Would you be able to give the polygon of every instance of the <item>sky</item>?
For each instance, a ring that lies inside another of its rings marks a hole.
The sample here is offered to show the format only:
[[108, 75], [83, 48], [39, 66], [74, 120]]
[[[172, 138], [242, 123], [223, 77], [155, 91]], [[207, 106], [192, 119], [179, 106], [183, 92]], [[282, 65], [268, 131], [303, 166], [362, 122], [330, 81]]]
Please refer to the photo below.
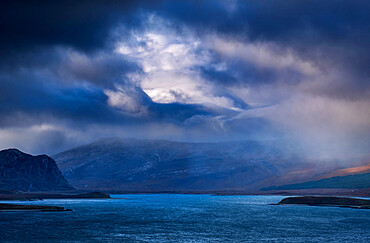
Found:
[[370, 154], [370, 14], [370, 1], [314, 0], [301, 1], [283, 0], [239, 1], [235, 0], [183, 1], [15, 1], [0, 2], [0, 148], [16, 147], [27, 152], [52, 154], [105, 137], [129, 137], [151, 139], [167, 139], [176, 141], [209, 142], [242, 140], [281, 141], [282, 148], [298, 144], [308, 154], [324, 158], [349, 160]]

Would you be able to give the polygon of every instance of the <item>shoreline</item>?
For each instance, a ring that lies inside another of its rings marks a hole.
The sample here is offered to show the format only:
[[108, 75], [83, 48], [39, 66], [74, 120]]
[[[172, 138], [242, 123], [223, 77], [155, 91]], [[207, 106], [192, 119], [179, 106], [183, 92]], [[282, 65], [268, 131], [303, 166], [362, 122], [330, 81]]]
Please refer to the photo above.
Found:
[[17, 192], [19, 193], [4, 194], [0, 194], [0, 201], [35, 201], [47, 199], [108, 199], [112, 198], [108, 194], [100, 192], [87, 192], [83, 193], [79, 192], [69, 193], [21, 193]]
[[308, 190], [276, 191], [271, 192], [261, 191], [114, 191], [92, 192], [85, 192], [81, 191], [65, 193], [61, 192], [49, 193], [23, 193], [17, 192], [0, 194], [0, 201], [35, 201], [47, 199], [115, 199], [110, 197], [110, 195], [140, 195], [163, 194], [195, 195], [227, 196], [283, 196], [287, 197], [300, 196], [314, 196], [321, 197], [325, 196], [330, 197], [355, 197], [370, 198], [370, 189], [362, 190], [333, 190], [327, 189], [325, 190]]
[[64, 207], [55, 206], [39, 205], [24, 205], [16, 204], [0, 203], [0, 212], [59, 212], [63, 211], [63, 212], [68, 211], [72, 211], [74, 210], [64, 208]]
[[370, 197], [370, 189], [358, 189], [354, 190], [346, 189], [305, 189], [303, 190], [292, 190], [270, 191], [221, 191], [217, 190], [213, 191], [183, 191], [179, 190], [163, 191], [115, 191], [101, 190], [105, 193], [110, 194], [123, 194], [121, 195], [130, 194], [180, 194], [187, 195], [185, 194], [194, 195], [206, 195], [229, 196], [243, 196], [241, 195], [250, 196], [305, 196], [332, 196], [339, 197], [337, 196], [352, 197]]

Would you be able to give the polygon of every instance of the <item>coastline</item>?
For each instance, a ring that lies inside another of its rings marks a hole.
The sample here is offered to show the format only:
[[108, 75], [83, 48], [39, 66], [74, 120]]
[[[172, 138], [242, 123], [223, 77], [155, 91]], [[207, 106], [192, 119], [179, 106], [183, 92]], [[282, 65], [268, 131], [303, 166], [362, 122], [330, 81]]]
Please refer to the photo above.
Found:
[[356, 198], [342, 197], [332, 197], [308, 196], [305, 196], [301, 197], [291, 197], [285, 198], [282, 200], [277, 204], [272, 204], [275, 205], [297, 205], [316, 206], [335, 207], [339, 207], [357, 209], [370, 209], [370, 200]]
[[142, 194], [165, 194], [202, 195], [225, 196], [285, 196], [289, 197], [300, 196], [314, 196], [321, 197], [325, 196], [332, 197], [355, 197], [370, 198], [370, 189], [360, 190], [345, 190], [319, 189], [310, 190], [304, 189], [306, 190], [265, 191], [217, 191], [219, 190], [211, 191], [178, 191], [174, 190], [168, 191], [111, 191], [95, 192], [77, 191], [65, 193], [63, 192], [54, 192], [50, 193], [42, 192], [26, 193], [16, 192], [0, 193], [0, 201], [35, 201], [47, 199], [115, 199], [110, 197], [110, 195], [115, 195], [120, 194], [124, 195], [135, 194], [139, 195]]
[[34, 205], [26, 205], [14, 204], [0, 203], [0, 212], [16, 212], [20, 211], [45, 212], [51, 212], [68, 211], [72, 211], [74, 210], [63, 208], [65, 207], [54, 206]]
[[150, 190], [146, 191], [129, 191], [121, 190], [123, 191], [118, 191], [100, 190], [103, 192], [109, 194], [173, 194], [208, 195], [227, 196], [240, 195], [251, 196], [264, 195], [269, 196], [267, 195], [286, 196], [307, 196], [311, 195], [322, 196], [334, 196], [357, 197], [370, 197], [370, 189], [358, 189], [354, 190], [346, 189], [304, 189], [300, 190], [296, 190], [262, 191], [258, 191], [226, 190], [221, 190], [199, 191], [185, 191], [179, 190], [157, 191]]
[[110, 198], [109, 194], [104, 193], [100, 192], [88, 192], [80, 193], [82, 192], [61, 193], [63, 192], [55, 193], [44, 193], [46, 192], [38, 193], [22, 193], [16, 192], [18, 193], [14, 193], [0, 194], [0, 201], [34, 201], [46, 199], [110, 199]]

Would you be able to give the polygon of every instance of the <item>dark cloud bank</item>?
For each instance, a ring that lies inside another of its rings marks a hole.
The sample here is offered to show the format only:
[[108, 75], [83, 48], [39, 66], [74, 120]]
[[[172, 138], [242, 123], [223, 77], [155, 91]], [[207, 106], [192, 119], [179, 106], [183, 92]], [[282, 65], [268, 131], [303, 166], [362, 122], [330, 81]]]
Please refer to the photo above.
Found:
[[52, 153], [103, 137], [118, 136], [145, 138], [161, 138], [185, 141], [212, 141], [256, 139], [260, 141], [282, 139], [284, 146], [300, 143], [306, 153], [315, 154], [317, 158], [346, 160], [368, 158], [370, 130], [370, 59], [369, 2], [363, 1], [228, 1], [73, 1], [3, 1], [0, 5], [0, 147], [15, 146], [32, 153]]

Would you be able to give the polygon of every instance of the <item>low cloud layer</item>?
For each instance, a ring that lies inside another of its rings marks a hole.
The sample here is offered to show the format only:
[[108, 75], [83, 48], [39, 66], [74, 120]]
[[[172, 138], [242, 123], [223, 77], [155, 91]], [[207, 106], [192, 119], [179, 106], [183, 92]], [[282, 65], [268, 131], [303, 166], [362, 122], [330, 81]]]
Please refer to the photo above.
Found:
[[17, 1], [2, 4], [0, 16], [3, 29], [0, 40], [1, 61], [0, 66], [0, 148], [17, 147], [32, 153], [53, 153], [103, 137], [117, 136], [203, 142], [233, 140], [281, 141], [282, 149], [297, 144], [303, 149], [298, 152], [318, 159], [348, 161], [368, 159], [370, 141], [370, 82], [369, 78], [370, 52], [367, 46], [370, 41], [368, 10], [370, 6], [366, 1], [235, 1], [132, 1], [103, 4], [78, 1], [35, 3]]

